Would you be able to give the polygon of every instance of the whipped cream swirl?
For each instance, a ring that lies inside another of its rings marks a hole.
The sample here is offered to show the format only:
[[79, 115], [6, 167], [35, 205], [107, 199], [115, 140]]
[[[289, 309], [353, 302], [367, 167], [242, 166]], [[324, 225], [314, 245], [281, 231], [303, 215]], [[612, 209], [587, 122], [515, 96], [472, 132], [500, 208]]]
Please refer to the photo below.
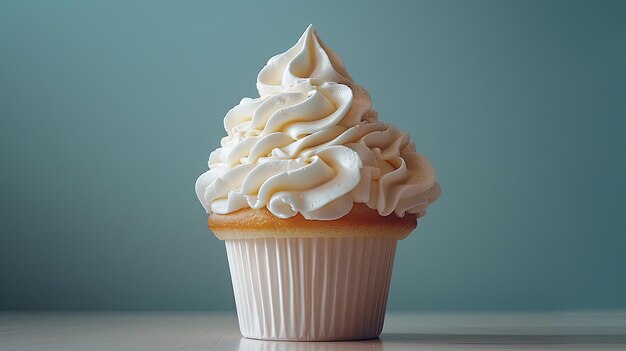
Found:
[[407, 212], [423, 216], [427, 206], [439, 197], [440, 189], [436, 182], [434, 169], [426, 158], [417, 153], [407, 134], [398, 131], [395, 127], [379, 122], [367, 91], [353, 82], [340, 58], [320, 40], [314, 27], [309, 26], [297, 43], [285, 53], [272, 57], [258, 75], [257, 84], [260, 98], [245, 98], [225, 115], [224, 127], [228, 135], [221, 140], [221, 147], [211, 153], [209, 160], [209, 170], [199, 177], [195, 185], [198, 198], [208, 213], [226, 214], [245, 208], [261, 209], [265, 207], [278, 218], [289, 218], [299, 213], [307, 219], [318, 220], [334, 220], [346, 215], [355, 203], [364, 203], [384, 217], [392, 213], [402, 218]]

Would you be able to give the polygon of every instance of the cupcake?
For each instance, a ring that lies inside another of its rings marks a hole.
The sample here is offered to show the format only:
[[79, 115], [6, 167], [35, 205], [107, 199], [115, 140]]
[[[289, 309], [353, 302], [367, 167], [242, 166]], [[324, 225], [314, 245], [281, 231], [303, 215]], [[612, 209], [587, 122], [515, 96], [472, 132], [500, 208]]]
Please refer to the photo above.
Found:
[[407, 134], [397, 130], [394, 126], [380, 122], [366, 90], [353, 81], [340, 58], [321, 41], [314, 27], [309, 26], [295, 45], [285, 52], [270, 58], [257, 77], [258, 98], [245, 98], [225, 115], [224, 125], [227, 135], [221, 139], [221, 146], [209, 155], [209, 170], [200, 176], [196, 183], [197, 196], [209, 215], [208, 226], [217, 237], [225, 242], [241, 334], [246, 337], [258, 339], [312, 341], [352, 340], [378, 337], [382, 330], [390, 281], [397, 242], [405, 237], [416, 227], [417, 219], [425, 214], [427, 206], [438, 198], [440, 191], [433, 168], [425, 157], [417, 153]]

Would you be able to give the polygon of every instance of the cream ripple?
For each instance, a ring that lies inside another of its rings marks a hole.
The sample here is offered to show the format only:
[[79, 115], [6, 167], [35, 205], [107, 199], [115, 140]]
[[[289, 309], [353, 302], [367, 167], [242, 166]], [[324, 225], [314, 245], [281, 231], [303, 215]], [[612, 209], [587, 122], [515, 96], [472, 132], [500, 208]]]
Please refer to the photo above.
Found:
[[200, 176], [196, 184], [196, 192], [207, 212], [226, 214], [248, 207], [258, 209], [265, 207], [278, 218], [288, 218], [300, 213], [307, 219], [328, 220], [340, 218], [349, 212], [355, 202], [364, 203], [384, 216], [394, 213], [400, 217], [407, 213], [423, 215], [428, 205], [437, 199], [440, 193], [433, 167], [425, 157], [415, 152], [415, 148], [408, 135], [391, 126], [378, 121], [376, 111], [371, 108], [371, 100], [366, 90], [354, 83], [340, 58], [321, 41], [313, 27], [309, 27], [295, 45], [285, 53], [272, 57], [259, 74], [257, 82], [260, 98], [245, 98], [224, 117], [224, 127], [228, 135], [221, 140], [221, 147], [210, 154], [209, 170]]

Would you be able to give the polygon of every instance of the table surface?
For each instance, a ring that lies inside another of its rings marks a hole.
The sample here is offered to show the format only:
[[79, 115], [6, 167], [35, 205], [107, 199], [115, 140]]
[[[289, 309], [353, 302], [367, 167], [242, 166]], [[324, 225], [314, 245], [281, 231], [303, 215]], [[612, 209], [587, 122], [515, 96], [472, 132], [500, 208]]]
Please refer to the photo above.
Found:
[[416, 312], [388, 313], [383, 334], [378, 339], [350, 342], [291, 342], [263, 341], [241, 338], [235, 313], [201, 312], [0, 312], [0, 351], [26, 350], [30, 351], [45, 350], [185, 350], [251, 350], [274, 351], [359, 350], [525, 350], [626, 350], [626, 312], [588, 312], [531, 313], [428, 313]]

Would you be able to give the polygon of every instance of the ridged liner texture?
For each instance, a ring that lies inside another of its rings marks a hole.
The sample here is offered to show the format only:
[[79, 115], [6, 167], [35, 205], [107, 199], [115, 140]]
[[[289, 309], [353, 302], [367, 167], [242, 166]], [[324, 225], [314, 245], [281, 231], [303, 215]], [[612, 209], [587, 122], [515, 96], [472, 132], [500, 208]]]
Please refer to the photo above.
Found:
[[368, 339], [378, 337], [382, 331], [397, 240], [393, 239], [367, 237], [269, 238], [225, 240], [241, 334], [249, 338], [275, 340], [328, 341]]

